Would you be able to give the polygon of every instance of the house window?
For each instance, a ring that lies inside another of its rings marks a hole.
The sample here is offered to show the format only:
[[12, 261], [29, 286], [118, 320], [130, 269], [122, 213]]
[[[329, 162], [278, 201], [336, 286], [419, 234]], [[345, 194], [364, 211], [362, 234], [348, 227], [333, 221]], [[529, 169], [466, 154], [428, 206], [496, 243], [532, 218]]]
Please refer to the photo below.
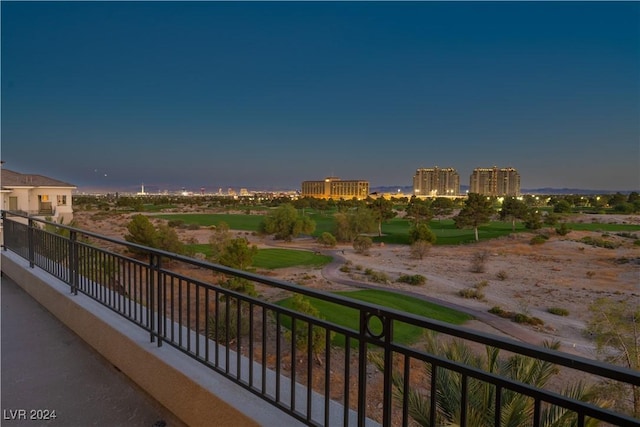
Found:
[[57, 198], [57, 205], [60, 206], [66, 206], [67, 202], [67, 196], [65, 195], [58, 195]]

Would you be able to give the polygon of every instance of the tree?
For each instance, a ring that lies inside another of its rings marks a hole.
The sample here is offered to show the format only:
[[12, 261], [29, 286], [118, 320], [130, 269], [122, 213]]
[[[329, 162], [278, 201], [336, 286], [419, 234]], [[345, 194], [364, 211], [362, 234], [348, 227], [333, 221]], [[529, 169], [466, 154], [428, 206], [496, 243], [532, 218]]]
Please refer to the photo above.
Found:
[[371, 210], [362, 206], [361, 206], [348, 210], [344, 212], [340, 212], [335, 215], [335, 236], [339, 242], [351, 242], [359, 235], [365, 233], [370, 233], [375, 230], [376, 224], [375, 219]]
[[432, 245], [430, 242], [423, 240], [417, 240], [411, 244], [410, 250], [411, 256], [417, 259], [421, 260], [428, 254], [430, 250]]
[[542, 214], [538, 211], [534, 209], [531, 209], [528, 214], [524, 220], [524, 224], [526, 229], [536, 230], [542, 228]]
[[409, 234], [409, 238], [411, 243], [419, 241], [425, 241], [431, 244], [435, 243], [437, 238], [430, 228], [426, 223], [419, 223], [416, 225], [411, 227]]
[[528, 214], [529, 209], [525, 203], [521, 201], [514, 197], [508, 197], [504, 199], [500, 212], [500, 216], [501, 220], [511, 219], [512, 225], [512, 231], [515, 231], [515, 224], [516, 220], [524, 220]]
[[[589, 308], [592, 315], [585, 332], [594, 339], [598, 353], [608, 362], [624, 366], [633, 370], [640, 370], [640, 305], [637, 300], [629, 302], [629, 300], [615, 301], [611, 299], [602, 298], [595, 301]], [[640, 386], [631, 386], [631, 400], [632, 414], [635, 418], [640, 418]], [[621, 398], [629, 396], [628, 390], [619, 383], [611, 384], [610, 390], [618, 393]], [[618, 400], [618, 404], [623, 410], [625, 405]]]
[[307, 216], [300, 216], [293, 205], [288, 203], [280, 206], [266, 216], [261, 226], [262, 230], [268, 234], [274, 234], [275, 238], [287, 241], [291, 241], [293, 237], [296, 237], [301, 234], [312, 234], [315, 230], [315, 222]]
[[372, 242], [371, 238], [370, 238], [366, 236], [358, 236], [354, 239], [353, 244], [353, 246], [356, 252], [361, 254], [368, 255], [369, 251], [372, 246], [373, 242]]
[[[455, 339], [445, 343], [436, 339], [438, 334], [428, 332], [425, 350], [429, 353], [490, 373], [541, 388], [558, 372], [553, 363], [520, 355], [513, 355], [505, 359], [501, 359], [497, 348], [486, 346], [484, 356], [477, 354], [461, 340]], [[462, 375], [449, 369], [438, 368], [436, 372], [437, 395], [436, 406], [436, 425], [460, 425], [462, 417]], [[400, 370], [392, 372], [393, 395], [397, 398], [407, 401], [409, 415], [418, 425], [432, 427], [430, 423], [431, 415], [430, 395], [423, 390], [422, 384], [429, 384], [433, 366], [429, 363], [424, 363], [424, 370], [428, 378], [417, 387], [412, 384], [405, 384], [405, 379]], [[483, 381], [467, 378], [467, 403], [465, 408], [467, 425], [478, 427], [486, 427], [495, 425], [495, 412], [496, 402], [495, 387]], [[506, 427], [518, 427], [531, 424], [535, 408], [534, 400], [522, 394], [508, 390], [502, 390], [500, 425]], [[543, 408], [541, 415], [541, 425], [547, 427], [563, 427], [577, 424], [577, 415], [572, 411], [555, 406]], [[580, 382], [566, 388], [561, 393], [576, 400], [589, 401], [605, 406], [606, 402], [594, 398], [590, 390]], [[381, 370], [385, 368], [380, 352], [371, 355], [372, 362]], [[559, 343], [545, 343], [545, 347], [555, 349], [559, 348]], [[585, 425], [596, 426], [599, 421], [589, 418]]]
[[452, 214], [453, 210], [454, 204], [453, 200], [443, 197], [439, 197], [432, 201], [431, 207], [433, 211], [434, 216], [439, 219], [447, 216]]
[[133, 216], [132, 220], [127, 225], [128, 235], [127, 233], [124, 237], [126, 241], [137, 244], [150, 247], [156, 247], [157, 231], [153, 225], [146, 216], [140, 214]]
[[317, 238], [317, 242], [322, 245], [326, 247], [335, 247], [337, 242], [336, 238], [330, 233], [328, 232], [324, 232]]
[[405, 211], [408, 217], [413, 219], [414, 225], [415, 225], [421, 222], [428, 222], [432, 219], [434, 214], [432, 210], [432, 204], [427, 200], [420, 199], [414, 196], [411, 199]]
[[242, 238], [237, 238], [229, 241], [224, 247], [219, 257], [220, 264], [236, 269], [245, 270], [252, 265], [254, 258], [258, 250], [256, 245], [249, 245], [248, 239]]
[[483, 224], [489, 222], [494, 211], [491, 201], [481, 194], [474, 193], [470, 193], [463, 207], [459, 213], [454, 219], [455, 224], [457, 228], [474, 228], [475, 240], [479, 241], [478, 231], [478, 227]]
[[628, 197], [625, 197], [622, 193], [618, 192], [615, 193], [615, 194], [610, 197], [609, 202], [608, 201], [609, 206], [614, 206], [628, 201]]
[[212, 233], [209, 238], [209, 243], [211, 247], [211, 259], [218, 262], [220, 255], [223, 251], [226, 245], [232, 240], [232, 236], [229, 230], [229, 225], [225, 222], [220, 222]]
[[378, 225], [378, 236], [382, 236], [381, 227], [382, 222], [384, 222], [396, 216], [396, 213], [393, 209], [393, 203], [389, 200], [384, 199], [383, 197], [379, 197], [372, 202], [369, 206], [373, 213], [373, 216]]
[[179, 237], [174, 229], [165, 224], [158, 225], [156, 232], [156, 248], [169, 252], [179, 254], [183, 254], [185, 250], [184, 244], [180, 241]]
[[566, 200], [564, 199], [559, 199], [553, 206], [553, 212], [558, 213], [570, 213], [572, 208], [571, 204]]

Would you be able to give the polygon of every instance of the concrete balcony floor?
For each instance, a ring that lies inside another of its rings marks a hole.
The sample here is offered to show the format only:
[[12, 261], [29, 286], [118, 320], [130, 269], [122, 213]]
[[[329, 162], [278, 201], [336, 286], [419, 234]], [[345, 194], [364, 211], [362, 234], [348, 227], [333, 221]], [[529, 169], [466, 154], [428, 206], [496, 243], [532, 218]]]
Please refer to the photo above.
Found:
[[[3, 276], [1, 280], [1, 403], [0, 425], [8, 427], [46, 425], [71, 427], [100, 426], [181, 427], [185, 425], [170, 412], [133, 383], [13, 282], [10, 278]], [[47, 421], [30, 419], [30, 415], [43, 416], [47, 410], [54, 411], [56, 418]], [[32, 414], [30, 410], [45, 410]]]

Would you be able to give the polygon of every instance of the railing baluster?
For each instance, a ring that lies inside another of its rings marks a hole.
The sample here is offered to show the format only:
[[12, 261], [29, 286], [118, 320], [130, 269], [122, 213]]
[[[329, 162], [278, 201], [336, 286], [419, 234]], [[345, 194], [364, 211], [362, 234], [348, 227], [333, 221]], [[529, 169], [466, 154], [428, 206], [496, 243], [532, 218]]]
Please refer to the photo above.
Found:
[[461, 383], [461, 412], [460, 427], [467, 427], [467, 406], [468, 378], [466, 374], [462, 374]]
[[[401, 322], [487, 345], [630, 385], [640, 384], [640, 373], [491, 336], [346, 299], [335, 295], [302, 288], [283, 282], [135, 245], [136, 254], [145, 252], [149, 258], [141, 260], [103, 248], [102, 241], [130, 247], [129, 243], [117, 241], [77, 229], [25, 216], [22, 223], [12, 221], [3, 210], [4, 252], [10, 250], [28, 261], [29, 268], [38, 268], [70, 286], [71, 294], [93, 299], [148, 331], [152, 342], [160, 346], [165, 342], [201, 362], [204, 338], [204, 364], [265, 398], [303, 423], [325, 425], [332, 421], [332, 360], [331, 336], [333, 330], [345, 337], [344, 355], [342, 412], [343, 424], [347, 427], [355, 419], [360, 427], [369, 423], [367, 409], [373, 396], [382, 406], [382, 417], [375, 420], [385, 426], [399, 424], [406, 426], [411, 424], [409, 395], [418, 376], [412, 376], [412, 364], [425, 363], [431, 366], [429, 406], [429, 423], [446, 422], [444, 409], [439, 413], [438, 387], [442, 387], [443, 372], [460, 376], [460, 422], [462, 426], [475, 422], [470, 412], [476, 381], [486, 382], [495, 396], [489, 396], [495, 426], [500, 426], [504, 407], [513, 393], [526, 396], [533, 407], [532, 425], [541, 426], [543, 408], [556, 406], [576, 414], [578, 427], [593, 419], [611, 425], [640, 427], [640, 422], [636, 419], [539, 389], [432, 354], [394, 343], [393, 330], [394, 322]], [[174, 261], [183, 262], [233, 277], [238, 277], [347, 306], [360, 311], [359, 330], [348, 330], [325, 321], [179, 274], [170, 268]], [[367, 384], [368, 352], [383, 350], [383, 390]], [[394, 408], [393, 394], [396, 390], [393, 380], [394, 358], [402, 362], [403, 400]], [[317, 355], [314, 351], [314, 330], [323, 327], [325, 350]], [[383, 332], [379, 335], [370, 331], [368, 323], [373, 318], [382, 320]], [[284, 397], [280, 385], [289, 374], [290, 402]], [[288, 373], [282, 359], [287, 349], [282, 345], [290, 345], [291, 369]], [[261, 384], [258, 388], [254, 374], [254, 363], [261, 363]], [[307, 372], [297, 371], [297, 358], [306, 348], [306, 363], [299, 365]], [[324, 377], [325, 383], [314, 392], [314, 373]], [[325, 357], [324, 372], [314, 366], [315, 357]], [[258, 322], [256, 310], [262, 310], [262, 331], [253, 331]], [[249, 334], [243, 336], [243, 325], [247, 321], [244, 303], [248, 306]], [[283, 320], [291, 319], [291, 332], [283, 336]], [[210, 334], [215, 345], [215, 364], [210, 361]], [[351, 380], [351, 351], [357, 351], [356, 363]], [[275, 319], [275, 358], [273, 341], [268, 339], [274, 327], [270, 311]], [[210, 313], [210, 291], [214, 296], [215, 313]], [[306, 346], [297, 347], [305, 332], [307, 336]], [[276, 367], [270, 370], [267, 365], [273, 359]], [[263, 349], [258, 357], [256, 349], [261, 343]], [[58, 231], [66, 228], [70, 232], [66, 236]], [[162, 257], [172, 261], [163, 266]], [[307, 399], [304, 411], [300, 399]], [[238, 332], [231, 334], [232, 322]], [[314, 418], [314, 408], [318, 410], [318, 419]], [[190, 307], [195, 299], [195, 312]], [[351, 393], [357, 393], [354, 402]]]
[[438, 371], [439, 367], [433, 361], [431, 364], [431, 377], [430, 400], [430, 426], [435, 426], [437, 418], [437, 382]]
[[313, 346], [312, 348], [313, 341], [313, 337], [312, 330], [313, 326], [311, 321], [307, 321], [307, 394], [306, 399], [307, 417], [307, 421], [311, 421], [312, 399], [311, 401], [313, 386]]
[[296, 381], [297, 362], [296, 357], [297, 357], [296, 353], [297, 331], [296, 320], [297, 320], [296, 316], [292, 316], [291, 329], [291, 340], [290, 345], [291, 357], [290, 380], [290, 395], [290, 406], [292, 411], [295, 411], [296, 405], [295, 385]]
[[351, 337], [346, 335], [345, 340], [345, 353], [344, 364], [345, 368], [344, 375], [344, 393], [343, 416], [343, 424], [345, 427], [349, 425], [350, 394], [350, 380], [351, 346]]
[[409, 410], [408, 406], [409, 402], [409, 394], [410, 372], [410, 359], [408, 355], [404, 355], [403, 375], [402, 408], [402, 423], [403, 427], [408, 426], [409, 418]]
[[494, 423], [495, 427], [500, 427], [501, 423], [501, 419], [502, 397], [502, 387], [498, 385], [496, 385], [495, 390], [495, 395], [494, 418]]

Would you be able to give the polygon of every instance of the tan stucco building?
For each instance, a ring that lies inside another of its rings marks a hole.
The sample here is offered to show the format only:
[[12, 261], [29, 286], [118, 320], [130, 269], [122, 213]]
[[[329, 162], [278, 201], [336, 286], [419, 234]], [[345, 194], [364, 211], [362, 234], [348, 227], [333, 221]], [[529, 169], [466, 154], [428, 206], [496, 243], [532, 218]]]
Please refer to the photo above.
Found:
[[499, 168], [494, 166], [493, 168], [475, 168], [470, 178], [470, 192], [490, 196], [520, 196], [520, 176], [516, 169], [510, 167], [506, 168]]
[[321, 181], [306, 181], [302, 182], [302, 188], [301, 195], [304, 197], [311, 197], [327, 199], [350, 199], [354, 198], [361, 199], [365, 199], [369, 194], [369, 182], [361, 180], [342, 180], [337, 177], [328, 177]]
[[1, 168], [0, 206], [2, 210], [18, 212], [41, 217], [48, 217], [57, 222], [69, 223], [73, 218], [72, 199], [72, 191], [77, 188], [74, 185], [41, 175], [33, 174], [24, 174]]

